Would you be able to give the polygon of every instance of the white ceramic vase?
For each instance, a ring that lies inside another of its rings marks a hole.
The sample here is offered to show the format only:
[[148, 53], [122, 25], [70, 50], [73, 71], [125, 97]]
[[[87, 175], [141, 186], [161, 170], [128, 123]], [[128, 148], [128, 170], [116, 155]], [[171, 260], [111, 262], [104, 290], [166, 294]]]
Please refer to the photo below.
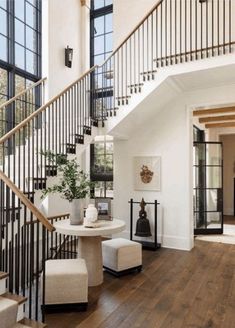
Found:
[[81, 225], [83, 224], [84, 214], [84, 199], [74, 199], [71, 203], [70, 221], [70, 224], [73, 225]]
[[95, 206], [93, 205], [95, 204], [89, 204], [86, 210], [85, 217], [86, 217], [86, 221], [90, 223], [93, 223], [97, 221], [98, 216], [98, 212]]

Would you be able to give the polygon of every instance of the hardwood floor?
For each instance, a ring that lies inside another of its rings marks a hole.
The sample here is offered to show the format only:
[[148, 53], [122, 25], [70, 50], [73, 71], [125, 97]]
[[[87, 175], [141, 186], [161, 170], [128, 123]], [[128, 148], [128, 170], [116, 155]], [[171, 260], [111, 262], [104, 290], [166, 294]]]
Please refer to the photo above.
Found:
[[151, 328], [184, 328], [188, 327], [197, 328], [235, 328], [235, 246], [218, 243], [210, 243], [196, 240], [194, 249], [190, 252], [167, 249], [162, 249], [156, 252], [143, 251], [143, 269], [142, 273], [116, 278], [106, 273], [104, 275], [104, 282], [101, 286], [89, 288], [89, 304], [87, 312], [51, 314], [45, 318], [49, 328], [132, 328], [136, 327]]
[[235, 217], [233, 216], [224, 215], [224, 224], [226, 224], [235, 225]]

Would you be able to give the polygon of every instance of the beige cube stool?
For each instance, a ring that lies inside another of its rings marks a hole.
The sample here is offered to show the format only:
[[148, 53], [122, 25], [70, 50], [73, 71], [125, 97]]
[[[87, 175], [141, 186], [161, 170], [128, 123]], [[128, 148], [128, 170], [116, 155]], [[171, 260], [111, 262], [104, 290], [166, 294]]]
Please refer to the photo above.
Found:
[[54, 260], [50, 260], [46, 261], [45, 266], [45, 304], [42, 309], [46, 312], [53, 312], [58, 309], [59, 310], [75, 309], [84, 311], [87, 307], [88, 299], [88, 274], [86, 264], [84, 259], [58, 259]]
[[142, 268], [142, 246], [140, 243], [132, 241], [122, 238], [114, 238], [116, 239], [107, 240], [102, 242], [103, 267], [108, 271], [113, 274], [117, 276], [127, 273], [134, 270], [138, 270], [140, 272]]

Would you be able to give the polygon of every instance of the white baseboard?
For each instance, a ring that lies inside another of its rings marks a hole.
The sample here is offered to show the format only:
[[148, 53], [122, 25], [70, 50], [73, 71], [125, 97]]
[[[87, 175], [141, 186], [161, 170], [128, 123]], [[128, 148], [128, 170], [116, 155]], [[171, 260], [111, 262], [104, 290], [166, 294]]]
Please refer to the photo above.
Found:
[[233, 216], [234, 214], [234, 209], [232, 208], [228, 208], [224, 209], [223, 213], [224, 215]]
[[165, 235], [164, 234], [163, 239], [162, 247], [167, 248], [175, 249], [180, 250], [190, 251], [193, 247], [193, 238], [189, 238], [183, 237], [173, 236]]
[[0, 295], [4, 294], [6, 291], [6, 282], [7, 278], [4, 278], [0, 280]]
[[[193, 238], [188, 238], [175, 236], [163, 235], [165, 236], [158, 235], [157, 238], [158, 242], [161, 243], [162, 247], [167, 248], [190, 251], [193, 247]], [[129, 239], [130, 237], [130, 232], [126, 230], [122, 232], [114, 235], [113, 234], [113, 238], [124, 238]]]

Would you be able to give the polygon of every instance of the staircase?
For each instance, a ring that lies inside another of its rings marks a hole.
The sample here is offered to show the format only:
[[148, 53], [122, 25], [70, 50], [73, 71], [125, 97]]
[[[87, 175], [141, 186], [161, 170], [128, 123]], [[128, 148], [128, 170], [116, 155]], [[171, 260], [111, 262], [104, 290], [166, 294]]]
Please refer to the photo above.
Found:
[[[52, 165], [41, 153], [47, 151], [73, 158], [89, 142], [98, 129], [107, 126], [109, 130], [119, 122], [145, 97], [156, 88], [156, 84], [162, 71], [166, 72], [171, 67], [180, 67], [212, 58], [233, 53], [235, 41], [235, 4], [230, 0], [205, 2], [184, 0], [180, 1], [160, 0], [142, 20], [105, 62], [100, 66], [96, 65], [52, 99], [34, 111], [26, 114], [20, 122], [0, 138], [1, 167], [0, 174], [1, 183], [0, 198], [1, 203], [0, 214], [0, 270], [9, 272], [9, 291], [28, 297], [28, 317], [37, 319], [40, 315], [40, 308], [44, 298], [44, 282], [39, 279], [44, 267], [45, 260], [58, 255], [72, 257], [76, 255], [76, 240], [56, 234], [53, 230], [53, 221], [68, 218], [68, 214], [47, 219], [34, 205], [36, 196], [46, 185], [49, 178], [57, 175], [56, 165]], [[43, 288], [41, 297], [38, 289]], [[7, 131], [4, 124], [2, 131]]]
[[0, 326], [3, 328], [43, 328], [48, 326], [40, 322], [35, 321], [24, 317], [24, 306], [27, 299], [26, 297], [20, 295], [9, 293], [6, 288], [7, 284], [8, 274], [4, 272], [0, 272]]

